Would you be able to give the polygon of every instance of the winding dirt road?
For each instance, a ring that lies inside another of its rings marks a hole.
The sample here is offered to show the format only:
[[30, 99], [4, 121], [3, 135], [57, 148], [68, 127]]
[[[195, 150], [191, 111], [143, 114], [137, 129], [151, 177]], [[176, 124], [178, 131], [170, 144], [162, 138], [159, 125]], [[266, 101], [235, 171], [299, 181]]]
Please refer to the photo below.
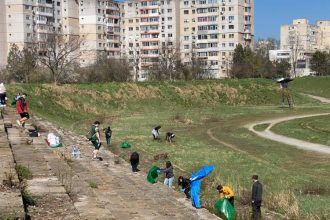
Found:
[[[263, 121], [251, 123], [244, 126], [257, 135], [264, 138], [268, 139], [285, 144], [289, 145], [294, 146], [299, 149], [307, 150], [316, 152], [321, 153], [330, 154], [330, 146], [319, 144], [317, 144], [297, 139], [288, 137], [281, 135], [273, 133], [273, 132], [269, 130], [275, 125], [282, 122], [287, 121], [303, 118], [321, 116], [330, 115], [330, 113], [321, 113], [317, 114], [313, 114], [301, 115], [271, 119]], [[330, 104], [330, 99], [325, 98], [308, 94], [302, 94], [310, 97], [317, 100], [325, 104]], [[263, 131], [255, 131], [254, 127], [262, 124], [269, 124], [267, 128]]]
[[[289, 145], [294, 146], [299, 149], [307, 150], [316, 152], [321, 153], [330, 154], [330, 146], [319, 144], [317, 144], [297, 139], [288, 137], [281, 135], [273, 133], [273, 132], [269, 130], [275, 125], [282, 122], [287, 121], [303, 118], [321, 116], [330, 115], [330, 113], [322, 113], [318, 114], [314, 114], [300, 115], [285, 117], [273, 119], [251, 123], [244, 126], [257, 135], [263, 138], [269, 139], [278, 142]], [[269, 126], [263, 131], [258, 131], [254, 129], [254, 127], [263, 124], [269, 124]]]

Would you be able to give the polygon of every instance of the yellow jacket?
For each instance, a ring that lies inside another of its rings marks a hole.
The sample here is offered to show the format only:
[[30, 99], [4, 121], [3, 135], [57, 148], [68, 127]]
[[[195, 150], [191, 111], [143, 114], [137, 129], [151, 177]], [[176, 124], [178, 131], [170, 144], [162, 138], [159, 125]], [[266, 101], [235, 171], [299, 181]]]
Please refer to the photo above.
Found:
[[234, 192], [227, 186], [223, 186], [223, 192], [220, 193], [220, 197], [223, 198], [225, 196], [227, 196], [225, 197], [229, 199], [234, 196]]

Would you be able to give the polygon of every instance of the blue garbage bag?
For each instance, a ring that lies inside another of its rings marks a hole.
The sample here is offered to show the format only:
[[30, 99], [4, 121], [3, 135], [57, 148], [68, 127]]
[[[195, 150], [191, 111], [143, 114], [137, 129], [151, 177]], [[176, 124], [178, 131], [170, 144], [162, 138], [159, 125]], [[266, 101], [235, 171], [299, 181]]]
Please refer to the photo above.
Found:
[[197, 208], [201, 208], [200, 199], [200, 190], [201, 180], [205, 177], [207, 176], [213, 171], [214, 167], [213, 165], [209, 165], [202, 168], [202, 169], [192, 174], [190, 179], [191, 189], [191, 195], [192, 203], [193, 207]]

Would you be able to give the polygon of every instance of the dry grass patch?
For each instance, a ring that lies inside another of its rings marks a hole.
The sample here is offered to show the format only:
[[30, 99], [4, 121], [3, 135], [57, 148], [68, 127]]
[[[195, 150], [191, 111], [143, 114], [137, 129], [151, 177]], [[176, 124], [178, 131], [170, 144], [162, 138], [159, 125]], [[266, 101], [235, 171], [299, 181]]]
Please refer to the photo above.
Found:
[[273, 210], [278, 211], [282, 213], [285, 213], [288, 218], [291, 219], [299, 219], [299, 208], [298, 204], [297, 199], [293, 193], [294, 192], [288, 191], [283, 191], [279, 193], [273, 193], [266, 199], [263, 200], [267, 202], [267, 207], [268, 207]]
[[174, 118], [174, 121], [177, 123], [187, 124], [191, 124], [193, 123], [192, 119], [190, 119], [184, 116], [178, 115], [177, 114]]

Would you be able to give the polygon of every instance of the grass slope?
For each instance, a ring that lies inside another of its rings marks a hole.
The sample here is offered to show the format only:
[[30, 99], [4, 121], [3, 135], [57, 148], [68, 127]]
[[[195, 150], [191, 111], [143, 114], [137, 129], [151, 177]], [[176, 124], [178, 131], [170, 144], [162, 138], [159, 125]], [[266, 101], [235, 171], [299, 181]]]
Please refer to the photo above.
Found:
[[[268, 208], [284, 214], [290, 218], [309, 219], [320, 217], [330, 217], [330, 190], [329, 157], [309, 152], [301, 151], [291, 147], [259, 138], [242, 128], [245, 123], [272, 117], [324, 111], [325, 107], [293, 90], [293, 95], [297, 106], [293, 109], [279, 107], [281, 102], [277, 83], [268, 80], [254, 79], [240, 80], [173, 82], [119, 83], [70, 85], [57, 86], [49, 85], [10, 85], [8, 91], [12, 95], [21, 90], [30, 94], [28, 102], [31, 112], [84, 135], [93, 120], [99, 119], [104, 127], [110, 124], [113, 130], [113, 137], [111, 149], [126, 159], [131, 151], [139, 151], [142, 158], [141, 166], [145, 171], [153, 164], [164, 167], [164, 161], [153, 161], [153, 156], [162, 153], [168, 153], [170, 161], [176, 166], [175, 173], [176, 177], [182, 174], [186, 176], [206, 164], [215, 164], [216, 170], [203, 183], [202, 197], [203, 203], [211, 209], [218, 196], [214, 187], [220, 183], [231, 186], [235, 190], [238, 207], [250, 208], [249, 201], [252, 174], [259, 174], [264, 185], [264, 201]], [[151, 127], [162, 124], [161, 135], [168, 131], [173, 131], [176, 135], [175, 144], [169, 144], [162, 140], [158, 142], [151, 141]], [[134, 146], [129, 150], [122, 150], [118, 146], [123, 140], [127, 140]], [[242, 220], [246, 217], [242, 208], [239, 212]], [[215, 138], [211, 139], [210, 132]]]
[[295, 91], [304, 93], [323, 97], [330, 98], [330, 78], [329, 76], [327, 77], [309, 77], [297, 78], [293, 81], [290, 83], [290, 87]]

